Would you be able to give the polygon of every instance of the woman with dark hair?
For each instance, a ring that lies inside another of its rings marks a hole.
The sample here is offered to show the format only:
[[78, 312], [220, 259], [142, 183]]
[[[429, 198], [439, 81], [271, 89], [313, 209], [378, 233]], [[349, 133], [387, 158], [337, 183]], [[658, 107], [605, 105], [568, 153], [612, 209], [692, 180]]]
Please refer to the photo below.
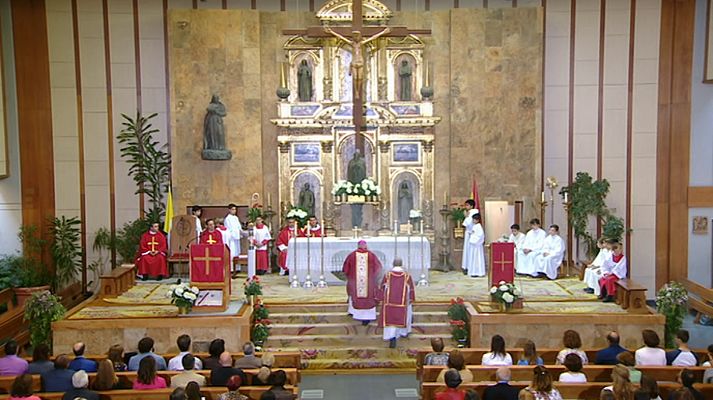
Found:
[[28, 371], [29, 374], [41, 374], [49, 371], [54, 369], [54, 363], [50, 361], [50, 351], [49, 347], [45, 344], [39, 344], [34, 348], [33, 355], [31, 364], [29, 362]]
[[127, 371], [127, 366], [124, 361], [124, 349], [120, 344], [115, 344], [110, 347], [107, 353], [107, 358], [112, 362], [113, 366], [115, 372], [122, 372]]
[[509, 366], [513, 364], [511, 355], [506, 352], [504, 338], [500, 335], [497, 334], [492, 337], [491, 342], [490, 352], [483, 354], [481, 361], [481, 365], [496, 366]]
[[556, 364], [560, 365], [564, 363], [564, 359], [568, 354], [573, 353], [577, 354], [580, 358], [583, 365], [588, 364], [588, 360], [587, 356], [585, 352], [581, 350], [582, 342], [580, 336], [578, 332], [573, 330], [565, 330], [563, 337], [563, 342], [564, 348], [558, 354], [556, 360]]
[[660, 340], [658, 334], [652, 330], [647, 329], [642, 331], [642, 337], [644, 344], [644, 346], [635, 351], [635, 361], [637, 366], [667, 366], [666, 354], [664, 350], [658, 347], [660, 343]]
[[137, 378], [133, 383], [133, 390], [142, 390], [166, 388], [167, 387], [165, 379], [156, 375], [156, 360], [152, 357], [145, 357], [140, 360], [139, 367], [137, 374]]
[[209, 370], [220, 367], [221, 366], [219, 360], [220, 356], [225, 350], [225, 341], [221, 338], [212, 340], [209, 346], [209, 351], [210, 357], [209, 357], [203, 361], [203, 368]]
[[201, 393], [200, 391], [200, 387], [197, 382], [193, 381], [190, 381], [186, 386], [185, 393], [186, 396], [186, 400], [203, 400], [204, 398]]
[[98, 391], [103, 391], [119, 389], [130, 389], [129, 385], [124, 385], [118, 378], [115, 372], [113, 364], [109, 359], [99, 360], [96, 376], [91, 385], [93, 390]]
[[659, 389], [657, 383], [657, 381], [648, 375], [642, 375], [640, 381], [640, 387], [635, 393], [635, 398], [638, 400], [661, 400]]
[[566, 356], [564, 361], [564, 365], [567, 369], [567, 371], [560, 374], [559, 379], [560, 382], [573, 383], [587, 383], [587, 378], [585, 374], [581, 372], [583, 367], [582, 362], [578, 355], [574, 353], [571, 353]]
[[240, 394], [239, 389], [242, 383], [242, 378], [238, 375], [232, 375], [228, 380], [227, 385], [228, 392], [223, 394], [219, 395], [218, 400], [248, 400], [248, 397]]
[[523, 347], [523, 357], [518, 361], [518, 365], [544, 365], [544, 362], [541, 357], [538, 356], [535, 344], [532, 340], [528, 340]]
[[552, 376], [549, 370], [543, 366], [536, 366], [533, 371], [533, 376], [532, 383], [522, 391], [530, 392], [535, 400], [562, 400], [562, 397], [559, 391], [553, 387], [553, 381]]
[[[452, 350], [449, 354], [449, 358], [447, 367], [450, 369], [454, 369], [459, 372], [461, 379], [463, 383], [468, 383], [473, 382], [473, 377], [472, 372], [465, 368], [465, 363], [464, 356], [457, 350]], [[445, 379], [446, 369], [445, 369], [440, 372], [437, 378], [437, 382], [444, 383]]]
[[41, 400], [40, 397], [34, 395], [32, 390], [33, 380], [31, 374], [23, 374], [18, 376], [17, 376], [13, 382], [10, 392], [9, 400]]
[[179, 387], [174, 389], [174, 390], [170, 395], [169, 400], [185, 400], [186, 396], [185, 389]]

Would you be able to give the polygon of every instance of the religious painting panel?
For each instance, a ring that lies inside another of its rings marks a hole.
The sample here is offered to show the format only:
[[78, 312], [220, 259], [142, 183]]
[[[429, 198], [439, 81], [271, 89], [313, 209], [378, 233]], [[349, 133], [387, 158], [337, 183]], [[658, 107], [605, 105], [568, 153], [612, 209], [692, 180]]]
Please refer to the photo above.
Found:
[[705, 52], [704, 73], [703, 82], [706, 83], [713, 84], [713, 0], [707, 0], [706, 27]]
[[312, 143], [293, 143], [292, 148], [292, 159], [291, 161], [292, 165], [321, 165], [321, 152], [319, 143], [314, 142]]
[[339, 147], [338, 155], [339, 159], [338, 164], [339, 169], [338, 174], [339, 180], [349, 180], [349, 165], [352, 164], [352, 169], [354, 172], [354, 167], [358, 162], [358, 158], [362, 158], [366, 169], [365, 173], [366, 177], [376, 178], [374, 163], [375, 160], [373, 146], [370, 140], [364, 140], [364, 154], [356, 155], [355, 135], [351, 134], [343, 139]]
[[392, 150], [392, 165], [421, 165], [421, 147], [420, 142], [407, 142], [405, 143], [393, 143]]
[[322, 188], [320, 176], [314, 171], [305, 170], [297, 173], [294, 177], [292, 185], [292, 191], [291, 196], [293, 205], [301, 207], [307, 210], [308, 214], [317, 216], [319, 219], [322, 214]]
[[421, 198], [421, 181], [416, 172], [407, 170], [397, 173], [393, 179], [391, 189], [392, 197], [391, 195], [392, 212], [395, 220], [398, 220], [399, 224], [405, 224], [409, 222], [410, 214], [411, 210], [420, 210]]

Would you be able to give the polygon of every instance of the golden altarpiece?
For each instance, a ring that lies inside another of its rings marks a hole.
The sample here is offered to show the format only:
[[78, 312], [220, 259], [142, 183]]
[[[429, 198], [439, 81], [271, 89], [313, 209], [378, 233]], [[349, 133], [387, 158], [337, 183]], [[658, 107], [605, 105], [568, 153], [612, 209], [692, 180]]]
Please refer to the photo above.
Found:
[[[362, 222], [359, 227], [366, 235], [391, 234], [396, 222], [403, 226], [415, 215], [420, 213], [425, 230], [432, 234], [434, 211], [434, 129], [440, 118], [433, 115], [432, 91], [430, 87], [428, 66], [424, 59], [425, 44], [418, 36], [411, 34], [404, 37], [380, 37], [366, 44], [364, 50], [364, 155], [366, 174], [380, 186], [381, 194], [363, 208]], [[287, 61], [282, 65], [277, 118], [271, 121], [278, 127], [279, 194], [283, 218], [289, 204], [298, 205], [305, 190], [313, 192], [315, 215], [323, 221], [329, 235], [350, 235], [354, 225], [351, 207], [347, 207], [332, 194], [337, 182], [347, 180], [348, 165], [357, 150], [352, 111], [352, 77], [350, 73], [353, 49], [344, 41], [333, 37], [315, 38], [304, 35], [288, 37], [284, 45]], [[344, 26], [351, 22], [351, 1], [337, 0], [326, 3], [316, 14], [322, 26]], [[364, 24], [375, 26], [386, 26], [393, 12], [377, 1], [365, 0], [363, 10]]]

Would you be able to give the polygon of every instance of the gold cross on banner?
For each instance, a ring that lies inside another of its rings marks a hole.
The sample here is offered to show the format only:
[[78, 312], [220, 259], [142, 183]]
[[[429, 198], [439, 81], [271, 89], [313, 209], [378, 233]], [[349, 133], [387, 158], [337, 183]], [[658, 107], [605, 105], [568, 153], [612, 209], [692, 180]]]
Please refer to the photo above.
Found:
[[206, 241], [206, 243], [211, 244], [211, 245], [217, 243], [217, 241], [213, 239], [213, 235], [209, 233], [208, 238]]
[[219, 257], [210, 257], [210, 253], [209, 248], [205, 247], [205, 256], [201, 258], [202, 257], [194, 257], [195, 262], [196, 261], [202, 261], [206, 263], [206, 275], [210, 275], [210, 262], [213, 261], [219, 261], [222, 259]]
[[151, 251], [153, 252], [157, 251], [156, 250], [155, 246], [159, 244], [159, 243], [155, 241], [155, 237], [152, 237], [151, 242], [150, 242], [147, 244], [151, 246]]
[[494, 264], [500, 264], [501, 269], [501, 273], [504, 273], [504, 265], [512, 263], [509, 261], [505, 261], [504, 257], [504, 253], [500, 253], [501, 257], [500, 261], [493, 261]]

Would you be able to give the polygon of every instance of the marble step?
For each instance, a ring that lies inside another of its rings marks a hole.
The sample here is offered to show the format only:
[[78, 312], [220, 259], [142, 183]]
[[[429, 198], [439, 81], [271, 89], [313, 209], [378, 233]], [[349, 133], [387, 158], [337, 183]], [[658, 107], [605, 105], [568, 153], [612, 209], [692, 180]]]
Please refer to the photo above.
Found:
[[[276, 322], [271, 316], [272, 325], [270, 335], [326, 335], [339, 334], [361, 336], [382, 333], [382, 329], [376, 322], [372, 322], [368, 325], [364, 326], [359, 322], [352, 319], [345, 322], [318, 322], [313, 324]], [[412, 327], [413, 333], [424, 334], [450, 334], [451, 329], [449, 323], [445, 322], [413, 322]]]
[[[346, 347], [361, 346], [372, 346], [377, 347], [381, 344], [386, 344], [381, 334], [374, 333], [355, 336], [348, 334], [293, 335], [277, 335], [271, 333], [264, 346], [266, 348], [278, 348], [285, 351], [289, 348], [304, 349], [341, 349]], [[410, 334], [407, 338], [400, 338], [398, 342], [402, 348], [430, 348], [430, 339], [438, 337], [443, 339], [447, 346], [452, 346], [451, 332], [443, 332], [441, 333], [429, 333], [427, 334], [415, 333]]]
[[[270, 311], [276, 313], [290, 313], [313, 314], [320, 314], [336, 312], [341, 312], [346, 313], [348, 307], [347, 303], [331, 303], [327, 304], [319, 303], [297, 304], [272, 304], [266, 299], [266, 304]], [[444, 303], [414, 303], [413, 308], [414, 312], [426, 311], [433, 312], [438, 311], [446, 313], [449, 305]]]
[[[347, 314], [346, 309], [337, 311], [311, 312], [285, 312], [285, 310], [276, 311], [272, 307], [268, 306], [270, 312], [269, 319], [274, 323], [304, 324], [341, 323], [347, 324], [356, 322], [351, 316]], [[433, 311], [429, 310], [423, 311], [418, 310], [413, 312], [413, 323], [440, 322], [448, 322], [449, 318], [446, 311]]]

